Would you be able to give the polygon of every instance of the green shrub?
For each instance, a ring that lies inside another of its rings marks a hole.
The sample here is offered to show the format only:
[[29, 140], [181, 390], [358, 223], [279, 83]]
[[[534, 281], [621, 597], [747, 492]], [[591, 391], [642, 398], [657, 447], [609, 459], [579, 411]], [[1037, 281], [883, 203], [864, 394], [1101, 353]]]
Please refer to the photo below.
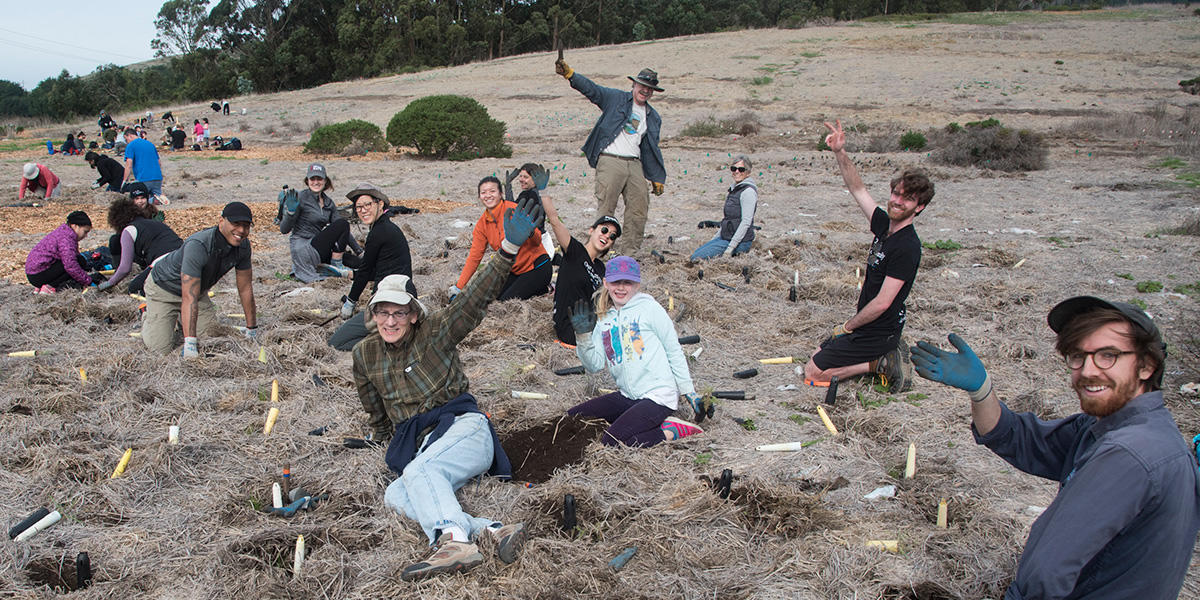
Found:
[[728, 119], [719, 120], [711, 116], [705, 118], [701, 120], [690, 123], [681, 131], [681, 135], [691, 137], [718, 137], [735, 134], [745, 136], [757, 134], [761, 124], [756, 114], [751, 111], [742, 111]]
[[921, 150], [927, 145], [927, 139], [922, 133], [913, 131], [908, 131], [901, 136], [899, 141], [901, 149], [906, 151]]
[[725, 135], [727, 132], [723, 127], [721, 123], [711, 116], [705, 119], [690, 123], [682, 129], [681, 135], [688, 137], [719, 137]]
[[953, 131], [946, 129], [933, 132], [934, 138], [930, 144], [936, 149], [931, 153], [931, 159], [934, 163], [961, 166], [972, 166], [1008, 172], [1039, 170], [1046, 168], [1048, 148], [1043, 136], [1027, 130], [1015, 131], [1001, 125], [996, 119], [967, 123], [961, 130]]
[[764, 75], [755, 77], [750, 81], [754, 85], [766, 85], [772, 83], [773, 79], [769, 76]]
[[826, 151], [831, 150], [830, 146], [826, 142], [827, 134], [819, 134], [818, 141], [816, 147], [817, 151]]
[[367, 151], [387, 151], [387, 144], [379, 127], [370, 122], [356, 119], [339, 123], [331, 124], [317, 128], [311, 135], [309, 140], [304, 147], [304, 153], [329, 154], [342, 154], [353, 146], [360, 153]]
[[947, 124], [944, 130], [947, 133], [953, 134], [962, 131], [963, 127], [956, 122], [952, 122]]
[[1161, 282], [1153, 280], [1149, 280], [1136, 283], [1136, 290], [1141, 293], [1156, 293], [1162, 291], [1163, 285]]
[[922, 246], [928, 249], [947, 250], [951, 251], [961, 249], [963, 246], [959, 243], [952, 240], [940, 240], [940, 239], [934, 242], [922, 242]]
[[485, 157], [511, 158], [512, 149], [503, 142], [506, 129], [505, 123], [491, 118], [485, 107], [472, 98], [453, 95], [434, 95], [415, 100], [392, 118], [387, 129], [387, 141], [394, 146], [415, 147], [418, 155], [441, 159], [464, 160]]

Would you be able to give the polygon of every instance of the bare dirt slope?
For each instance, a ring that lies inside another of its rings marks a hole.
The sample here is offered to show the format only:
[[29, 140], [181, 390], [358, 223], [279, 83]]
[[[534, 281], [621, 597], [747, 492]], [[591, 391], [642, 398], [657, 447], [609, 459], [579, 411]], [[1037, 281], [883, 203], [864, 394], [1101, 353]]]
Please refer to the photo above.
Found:
[[[932, 171], [938, 195], [916, 224], [923, 240], [961, 243], [960, 250], [927, 250], [909, 304], [908, 340], [940, 341], [955, 330], [974, 345], [1010, 406], [1056, 417], [1078, 409], [1044, 317], [1055, 302], [1078, 293], [1145, 302], [1171, 343], [1165, 395], [1186, 436], [1200, 433], [1200, 414], [1178, 386], [1200, 379], [1197, 298], [1199, 237], [1158, 233], [1196, 219], [1200, 195], [1177, 175], [1197, 171], [1197, 98], [1177, 90], [1200, 62], [1200, 20], [1180, 6], [1075, 14], [975, 15], [955, 23], [867, 24], [729, 33], [566, 52], [571, 66], [600, 83], [623, 88], [641, 67], [655, 67], [666, 90], [652, 101], [663, 117], [668, 194], [652, 200], [648, 247], [664, 251], [665, 263], [643, 256], [645, 291], [688, 307], [676, 323], [681, 334], [700, 334], [704, 351], [691, 369], [699, 389], [743, 389], [756, 400], [723, 402], [703, 435], [645, 450], [588, 449], [584, 461], [531, 488], [486, 480], [461, 494], [468, 512], [527, 523], [533, 536], [519, 562], [507, 567], [492, 559], [470, 574], [415, 585], [399, 582], [399, 570], [427, 553], [420, 531], [381, 502], [389, 476], [378, 452], [344, 449], [339, 440], [364, 431], [347, 357], [323, 344], [346, 282], [330, 280], [287, 298], [299, 285], [273, 277], [289, 268], [286, 237], [272, 231], [273, 201], [279, 186], [300, 184], [308, 158], [297, 151], [314, 123], [363, 118], [382, 126], [411, 99], [438, 92], [471, 95], [508, 124], [514, 157], [447, 164], [392, 154], [322, 158], [341, 193], [365, 179], [422, 213], [400, 218], [413, 249], [416, 282], [426, 302], [440, 307], [466, 256], [478, 179], [533, 160], [552, 167], [551, 194], [574, 232], [594, 221], [593, 172], [577, 152], [598, 111], [558, 77], [550, 53], [232, 101], [236, 115], [214, 115], [203, 105], [162, 107], [187, 120], [209, 115], [216, 133], [243, 139], [245, 152], [164, 154], [169, 222], [186, 234], [216, 219], [220, 204], [233, 199], [255, 203], [254, 266], [266, 361], [228, 324], [200, 342], [210, 357], [193, 363], [149, 355], [130, 334], [138, 329], [136, 302], [121, 294], [32, 296], [19, 268], [29, 247], [79, 206], [99, 225], [84, 246], [103, 244], [106, 195], [87, 188], [94, 175], [82, 160], [14, 151], [0, 157], [14, 181], [21, 162], [37, 159], [63, 177], [65, 196], [42, 209], [0, 208], [0, 257], [9, 283], [0, 283], [0, 350], [52, 350], [38, 358], [0, 358], [0, 487], [10, 524], [41, 505], [60, 509], [65, 520], [25, 544], [6, 543], [0, 587], [20, 597], [53, 597], [49, 587], [73, 580], [75, 555], [89, 551], [97, 579], [79, 598], [367, 598], [416, 596], [443, 598], [1000, 598], [1011, 577], [1029, 526], [1057, 486], [1016, 472], [971, 440], [966, 396], [922, 380], [907, 394], [889, 397], [864, 381], [845, 383], [830, 413], [841, 434], [830, 437], [815, 415], [823, 390], [777, 390], [800, 381], [789, 366], [757, 366], [757, 358], [792, 355], [804, 360], [832, 327], [851, 315], [870, 234], [829, 156], [815, 150], [823, 119], [843, 119], [865, 182], [878, 199], [900, 166], [917, 163]], [[557, 377], [550, 371], [578, 361], [553, 341], [549, 298], [497, 305], [461, 350], [473, 390], [502, 432], [530, 429], [612, 383], [606, 375]], [[1013, 174], [935, 165], [922, 153], [863, 152], [906, 130], [926, 130], [990, 117], [1049, 136], [1049, 169]], [[759, 242], [749, 256], [688, 267], [685, 258], [712, 233], [695, 229], [697, 220], [718, 218], [732, 153], [753, 156], [761, 197]], [[263, 515], [271, 478], [289, 460], [297, 483], [332, 495], [325, 505], [289, 520]], [[680, 136], [688, 123], [743, 113], [759, 125], [757, 134], [708, 139]], [[282, 414], [274, 434], [261, 434], [271, 379], [282, 384]], [[558, 512], [565, 492], [578, 498], [580, 528], [572, 538], [558, 531]], [[816, 442], [796, 454], [756, 454], [754, 445], [786, 441]], [[707, 486], [726, 467], [736, 473], [730, 501], [722, 501]], [[291, 578], [292, 546], [303, 533], [311, 555], [301, 576]], [[241, 313], [228, 277], [214, 299], [222, 312]], [[917, 477], [898, 479], [910, 441], [918, 446]], [[639, 549], [624, 571], [613, 573], [606, 562], [630, 545]], [[900, 487], [894, 499], [868, 502], [863, 495], [887, 483]], [[123, 478], [108, 479], [118, 459], [131, 446], [134, 455]], [[949, 500], [949, 529], [935, 528], [936, 505]], [[878, 539], [899, 540], [897, 555], [863, 546]], [[511, 390], [547, 392], [549, 401], [512, 400]], [[1192, 572], [1181, 597], [1200, 598], [1200, 579]], [[799, 302], [786, 301], [794, 271], [802, 278]], [[182, 428], [181, 446], [164, 443], [171, 424]], [[730, 374], [754, 365], [761, 375], [738, 381]], [[1164, 290], [1141, 294], [1136, 285], [1161, 282]], [[71, 127], [36, 133], [58, 139]], [[753, 419], [751, 431], [730, 418]], [[323, 438], [305, 433], [329, 425]]]

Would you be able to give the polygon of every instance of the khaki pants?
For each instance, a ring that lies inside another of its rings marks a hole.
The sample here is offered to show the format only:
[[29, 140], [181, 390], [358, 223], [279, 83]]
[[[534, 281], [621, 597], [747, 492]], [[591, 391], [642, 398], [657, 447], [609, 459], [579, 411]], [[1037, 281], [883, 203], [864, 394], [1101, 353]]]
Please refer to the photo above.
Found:
[[[164, 289], [151, 278], [146, 281], [144, 288], [147, 306], [142, 325], [142, 340], [148, 349], [157, 354], [167, 355], [181, 343], [181, 327], [178, 327], [181, 315], [182, 298]], [[205, 332], [215, 321], [215, 307], [206, 292], [202, 292], [197, 303], [197, 335]]]
[[640, 249], [643, 240], [649, 205], [649, 191], [640, 160], [636, 159], [628, 159], [602, 154], [597, 162], [595, 194], [597, 201], [598, 216], [615, 216], [618, 197], [623, 195], [625, 200], [625, 209], [620, 248], [622, 254], [631, 254]]

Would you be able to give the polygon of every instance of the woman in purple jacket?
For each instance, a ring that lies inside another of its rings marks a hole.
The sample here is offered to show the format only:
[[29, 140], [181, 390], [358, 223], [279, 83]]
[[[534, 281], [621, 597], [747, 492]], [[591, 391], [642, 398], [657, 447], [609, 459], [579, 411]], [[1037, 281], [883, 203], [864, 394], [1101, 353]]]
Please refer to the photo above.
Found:
[[37, 293], [52, 293], [62, 288], [82, 288], [94, 284], [94, 279], [86, 272], [83, 259], [79, 251], [79, 242], [86, 237], [93, 227], [88, 215], [82, 211], [74, 211], [67, 216], [66, 222], [48, 234], [37, 243], [27, 256], [25, 269], [28, 281], [35, 287]]

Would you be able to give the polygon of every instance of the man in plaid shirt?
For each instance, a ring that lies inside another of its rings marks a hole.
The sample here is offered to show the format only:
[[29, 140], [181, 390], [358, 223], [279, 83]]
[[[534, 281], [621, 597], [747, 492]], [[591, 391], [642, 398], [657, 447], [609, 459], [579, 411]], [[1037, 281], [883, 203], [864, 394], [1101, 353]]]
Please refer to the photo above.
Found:
[[526, 199], [504, 216], [504, 238], [500, 250], [471, 280], [462, 293], [445, 308], [431, 313], [417, 298], [415, 287], [406, 275], [389, 275], [380, 282], [367, 311], [377, 328], [353, 348], [353, 369], [358, 393], [378, 440], [391, 436], [386, 456], [388, 467], [400, 476], [385, 491], [385, 503], [397, 512], [418, 521], [434, 547], [431, 557], [404, 568], [400, 578], [409, 581], [440, 573], [465, 571], [484, 561], [475, 540], [485, 529], [494, 539], [500, 560], [512, 564], [526, 537], [522, 523], [508, 525], [464, 513], [454, 492], [470, 480], [485, 473], [504, 478], [511, 478], [511, 466], [486, 415], [476, 405], [456, 347], [485, 317], [487, 305], [495, 298], [507, 278], [519, 247], [532, 235], [544, 217], [539, 203]]

